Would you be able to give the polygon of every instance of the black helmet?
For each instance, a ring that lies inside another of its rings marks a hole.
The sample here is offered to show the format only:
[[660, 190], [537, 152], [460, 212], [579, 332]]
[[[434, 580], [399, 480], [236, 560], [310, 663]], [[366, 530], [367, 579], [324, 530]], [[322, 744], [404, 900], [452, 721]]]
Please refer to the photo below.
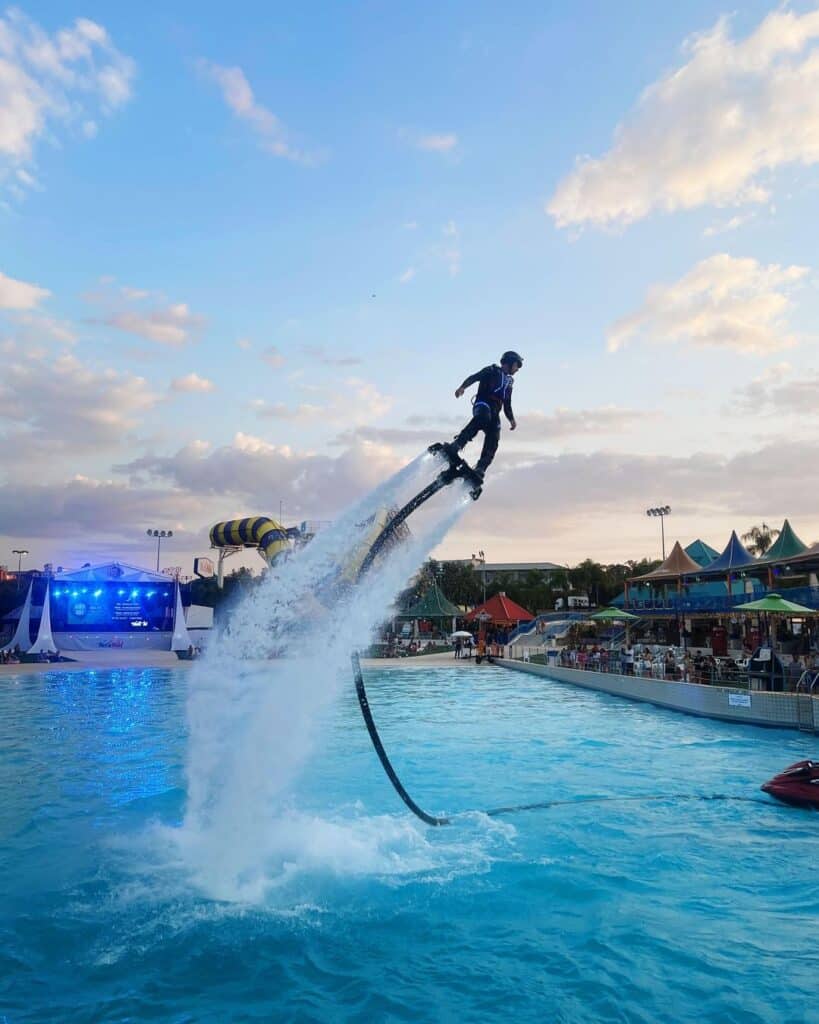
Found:
[[501, 365], [511, 365], [516, 362], [521, 368], [523, 364], [523, 358], [516, 352], [511, 350], [505, 352], [501, 357], [500, 361]]

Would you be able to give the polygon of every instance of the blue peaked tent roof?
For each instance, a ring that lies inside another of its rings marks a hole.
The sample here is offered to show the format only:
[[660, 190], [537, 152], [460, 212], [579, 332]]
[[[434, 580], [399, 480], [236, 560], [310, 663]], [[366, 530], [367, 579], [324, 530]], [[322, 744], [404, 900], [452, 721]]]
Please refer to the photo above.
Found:
[[748, 552], [739, 539], [735, 531], [733, 531], [726, 547], [720, 556], [703, 568], [703, 573], [713, 573], [720, 572], [724, 573], [750, 565], [757, 564], [757, 560]]
[[706, 566], [718, 557], [720, 553], [699, 538], [685, 548], [685, 553], [702, 567]]

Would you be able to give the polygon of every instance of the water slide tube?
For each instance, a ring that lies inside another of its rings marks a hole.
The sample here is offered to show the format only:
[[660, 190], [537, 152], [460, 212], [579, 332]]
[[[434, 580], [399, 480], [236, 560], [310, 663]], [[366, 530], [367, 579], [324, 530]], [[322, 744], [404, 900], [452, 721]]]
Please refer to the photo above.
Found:
[[256, 548], [268, 564], [272, 564], [276, 558], [290, 549], [291, 539], [298, 534], [297, 530], [287, 529], [277, 522], [267, 517], [255, 516], [215, 524], [210, 531], [210, 545], [215, 548], [232, 547], [251, 547]]

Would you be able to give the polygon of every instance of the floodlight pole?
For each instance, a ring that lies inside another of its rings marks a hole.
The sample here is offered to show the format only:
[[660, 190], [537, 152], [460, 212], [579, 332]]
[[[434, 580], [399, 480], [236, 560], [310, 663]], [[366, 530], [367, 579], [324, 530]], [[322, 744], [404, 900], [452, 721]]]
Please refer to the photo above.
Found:
[[665, 549], [664, 526], [664, 516], [671, 514], [671, 507], [669, 505], [646, 509], [646, 515], [650, 517], [659, 517], [661, 524], [662, 552], [662, 558], [665, 562], [666, 554]]
[[156, 570], [159, 573], [160, 559], [161, 538], [169, 538], [173, 536], [173, 531], [167, 530], [147, 529], [147, 535], [156, 539], [157, 543]]
[[22, 556], [29, 554], [29, 551], [26, 549], [13, 549], [12, 553], [18, 555], [18, 576], [20, 575], [21, 571]]

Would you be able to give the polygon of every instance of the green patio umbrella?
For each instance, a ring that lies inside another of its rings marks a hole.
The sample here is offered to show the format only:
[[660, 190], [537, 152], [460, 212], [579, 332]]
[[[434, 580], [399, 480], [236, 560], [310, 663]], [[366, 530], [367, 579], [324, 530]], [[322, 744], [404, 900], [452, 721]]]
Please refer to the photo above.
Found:
[[[755, 601], [734, 606], [733, 612], [764, 612], [770, 615], [787, 616], [793, 616], [816, 615], [818, 611], [787, 600], [777, 593], [771, 593]], [[775, 629], [770, 631], [771, 661], [771, 684], [773, 689], [774, 667], [773, 653], [776, 647], [776, 638]]]
[[590, 616], [591, 620], [603, 623], [621, 621], [625, 623], [625, 631], [626, 645], [630, 647], [630, 621], [637, 621], [640, 617], [621, 609], [610, 607], [596, 612]]
[[812, 615], [819, 614], [816, 609], [812, 609], [784, 599], [780, 594], [771, 593], [756, 601], [734, 605], [733, 612], [758, 611], [793, 616]]
[[590, 619], [597, 621], [626, 621], [630, 620], [635, 621], [640, 617], [623, 610], [611, 607], [603, 609], [590, 615]]

